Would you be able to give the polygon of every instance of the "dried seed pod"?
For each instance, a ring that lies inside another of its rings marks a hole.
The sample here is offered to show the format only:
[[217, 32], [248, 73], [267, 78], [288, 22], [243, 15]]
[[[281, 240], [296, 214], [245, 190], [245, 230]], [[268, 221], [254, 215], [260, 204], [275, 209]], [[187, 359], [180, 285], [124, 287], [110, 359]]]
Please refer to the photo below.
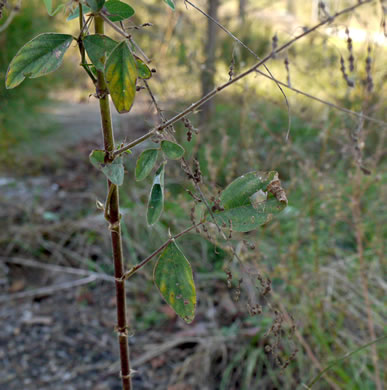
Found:
[[275, 53], [278, 47], [278, 38], [276, 33], [272, 38], [272, 57], [273, 59], [276, 58], [276, 53]]
[[350, 87], [354, 87], [354, 84], [352, 80], [350, 80], [348, 74], [346, 73], [346, 69], [343, 57], [340, 57], [340, 69], [342, 73], [343, 77], [346, 82], [349, 88]]
[[248, 310], [250, 315], [253, 316], [258, 315], [262, 313], [262, 306], [258, 304], [252, 305], [249, 304], [251, 303], [247, 303]]
[[372, 69], [371, 64], [372, 66], [371, 52], [371, 48], [369, 45], [367, 50], [366, 65], [366, 82], [367, 90], [368, 92], [372, 92], [374, 84], [373, 85], [373, 80], [371, 72]]
[[349, 30], [350, 29], [346, 28], [345, 32], [347, 36], [347, 47], [349, 54], [348, 58], [349, 66], [349, 71], [352, 72], [354, 71], [354, 64], [353, 45], [352, 40], [350, 37]]
[[288, 87], [292, 88], [291, 87], [290, 72], [289, 64], [289, 60], [287, 54], [284, 61], [285, 68], [287, 73], [287, 81]]
[[198, 131], [192, 124], [189, 120], [188, 118], [184, 117], [182, 120], [184, 125], [187, 130], [187, 140], [189, 143], [192, 139], [193, 132], [197, 134], [198, 132]]

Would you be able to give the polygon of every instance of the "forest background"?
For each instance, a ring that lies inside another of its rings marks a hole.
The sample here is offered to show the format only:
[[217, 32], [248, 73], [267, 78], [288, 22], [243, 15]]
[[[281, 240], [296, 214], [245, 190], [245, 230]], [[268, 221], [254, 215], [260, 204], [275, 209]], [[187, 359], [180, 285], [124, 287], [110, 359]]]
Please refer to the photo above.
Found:
[[[129, 317], [134, 319], [130, 342], [136, 374], [133, 380], [136, 388], [180, 390], [209, 389], [296, 389], [306, 385], [333, 361], [332, 368], [312, 386], [316, 389], [381, 389], [386, 380], [383, 366], [386, 307], [386, 176], [386, 73], [385, 2], [374, 1], [312, 33], [266, 64], [276, 79], [282, 82], [287, 101], [275, 83], [259, 74], [250, 75], [215, 97], [213, 103], [189, 116], [197, 131], [189, 143], [183, 122], [176, 125], [176, 136], [191, 158], [197, 157], [206, 183], [205, 194], [214, 194], [244, 172], [277, 170], [290, 202], [284, 212], [255, 232], [231, 238], [235, 249], [253, 275], [257, 270], [272, 281], [272, 294], [262, 303], [263, 313], [254, 313], [240, 263], [210, 236], [188, 235], [179, 240], [193, 267], [198, 288], [198, 313], [193, 325], [184, 325], [154, 291], [151, 266], [129, 283], [128, 304]], [[93, 273], [112, 275], [110, 247], [103, 217], [94, 206], [96, 199], [104, 197], [99, 173], [88, 162], [89, 151], [100, 146], [100, 127], [96, 99], [91, 95], [92, 86], [82, 73], [76, 47], [70, 50], [61, 71], [40, 79], [26, 80], [20, 88], [7, 91], [3, 85], [8, 64], [21, 46], [40, 32], [67, 31], [69, 26], [77, 33], [77, 21], [64, 22], [62, 14], [50, 19], [40, 0], [24, 1], [10, 24], [1, 31], [13, 11], [5, 6], [0, 24], [0, 287], [0, 350], [0, 389], [76, 389], [80, 388], [113, 389], [119, 385], [114, 329], [114, 289], [110, 279], [90, 278]], [[137, 12], [126, 26], [153, 24], [131, 31], [156, 70], [149, 83], [165, 116], [169, 118], [203, 94], [257, 61], [252, 54], [188, 3], [178, 2], [174, 12], [161, 1], [150, 0], [132, 5]], [[316, 2], [245, 0], [191, 2], [210, 14], [260, 57], [325, 16], [356, 3], [344, 0], [330, 1], [323, 10]], [[128, 264], [135, 264], [164, 242], [171, 227], [176, 233], [188, 225], [193, 202], [185, 176], [176, 162], [166, 180], [165, 212], [158, 224], [149, 229], [145, 218], [150, 181], [133, 184], [135, 161], [141, 150], [133, 149], [133, 155], [124, 162], [130, 178], [121, 189], [124, 243]], [[139, 137], [161, 119], [145, 89], [139, 91], [132, 113], [113, 117], [121, 142]], [[286, 328], [275, 342], [270, 332], [278, 308], [284, 313]], [[282, 368], [269, 346], [276, 342], [282, 364], [291, 357], [288, 367]], [[376, 122], [336, 109], [333, 105], [372, 117]], [[287, 86], [332, 103], [324, 104], [291, 90]], [[41, 264], [63, 268], [43, 268]]]

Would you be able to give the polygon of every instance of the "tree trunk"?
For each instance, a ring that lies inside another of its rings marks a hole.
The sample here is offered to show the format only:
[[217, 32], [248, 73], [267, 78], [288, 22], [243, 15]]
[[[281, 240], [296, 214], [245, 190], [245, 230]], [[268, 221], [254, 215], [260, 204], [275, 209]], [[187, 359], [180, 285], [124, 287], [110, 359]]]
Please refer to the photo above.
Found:
[[290, 14], [295, 16], [296, 14], [296, 4], [295, 0], [287, 0], [287, 12]]
[[[217, 26], [209, 19], [207, 19], [207, 32], [205, 48], [205, 61], [204, 68], [201, 75], [202, 97], [213, 89], [215, 85], [214, 79], [215, 73], [215, 66], [216, 34]], [[203, 104], [200, 114], [200, 125], [207, 124], [210, 120], [214, 110], [214, 99], [212, 99]], [[208, 0], [208, 7], [207, 12], [212, 18], [217, 19], [217, 13], [219, 4], [219, 0]]]
[[239, 0], [239, 17], [242, 22], [246, 21], [245, 20], [245, 18], [246, 10], [247, 0]]

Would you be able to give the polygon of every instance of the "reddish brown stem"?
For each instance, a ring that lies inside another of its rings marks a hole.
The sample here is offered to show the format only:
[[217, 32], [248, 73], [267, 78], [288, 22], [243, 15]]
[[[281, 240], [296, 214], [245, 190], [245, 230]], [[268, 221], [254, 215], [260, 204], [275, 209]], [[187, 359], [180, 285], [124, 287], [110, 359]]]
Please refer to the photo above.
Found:
[[[128, 341], [128, 328], [126, 314], [126, 304], [125, 283], [123, 278], [124, 272], [123, 255], [121, 234], [119, 200], [119, 194], [118, 187], [108, 181], [108, 189], [110, 196], [109, 205], [105, 205], [109, 210], [107, 216], [111, 233], [116, 291], [117, 325], [121, 365], [121, 377], [123, 390], [132, 390], [130, 363]], [[99, 98], [101, 119], [105, 151], [110, 155], [114, 150], [114, 138], [107, 86], [103, 72], [97, 71], [97, 95]], [[103, 19], [99, 17], [95, 17], [95, 32], [98, 34], [104, 34], [104, 23]]]

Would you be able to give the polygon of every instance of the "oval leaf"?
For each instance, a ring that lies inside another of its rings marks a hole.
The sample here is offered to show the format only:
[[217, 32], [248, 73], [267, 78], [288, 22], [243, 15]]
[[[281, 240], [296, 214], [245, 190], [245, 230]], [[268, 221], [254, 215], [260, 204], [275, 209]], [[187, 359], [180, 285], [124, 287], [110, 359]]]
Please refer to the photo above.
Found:
[[87, 54], [91, 61], [99, 71], [104, 71], [105, 59], [112, 51], [117, 45], [117, 42], [110, 38], [104, 35], [98, 34], [86, 36], [83, 41]]
[[214, 212], [215, 219], [220, 226], [230, 226], [230, 220], [232, 227], [232, 231], [245, 232], [253, 230], [270, 220], [274, 214], [278, 213], [286, 207], [287, 203], [286, 195], [280, 184], [277, 172], [273, 171], [268, 173], [260, 172], [251, 172], [238, 178], [234, 181], [221, 193], [220, 200], [220, 205], [224, 210]]
[[144, 62], [143, 60], [136, 56], [134, 56], [135, 58], [137, 68], [138, 76], [139, 78], [143, 79], [147, 79], [151, 78], [152, 74], [151, 70], [149, 68]]
[[105, 2], [105, 0], [87, 0], [87, 3], [91, 9], [95, 12], [98, 12], [103, 6]]
[[45, 75], [54, 71], [61, 65], [64, 54], [70, 45], [73, 39], [72, 35], [52, 33], [46, 33], [37, 36], [22, 47], [17, 53], [11, 62], [8, 69], [6, 77], [6, 88], [10, 89], [19, 85], [26, 77], [35, 78]]
[[165, 163], [163, 163], [156, 172], [153, 183], [151, 191], [149, 198], [147, 213], [147, 222], [150, 226], [156, 223], [160, 217], [162, 213], [164, 206], [164, 169]]
[[110, 163], [105, 163], [105, 150], [93, 150], [90, 154], [89, 158], [91, 162], [97, 169], [101, 170], [110, 181], [114, 184], [119, 186], [123, 184], [124, 174], [124, 168], [121, 157], [116, 158]]
[[158, 155], [159, 150], [157, 149], [149, 149], [142, 152], [137, 161], [135, 171], [136, 181], [141, 181], [143, 180], [149, 175], [153, 168], [156, 162]]
[[163, 140], [162, 142], [161, 140], [161, 148], [168, 158], [176, 160], [177, 159], [179, 159], [184, 155], [185, 151], [183, 147], [176, 143], [167, 140]]
[[105, 75], [111, 97], [116, 108], [119, 113], [124, 113], [129, 112], [133, 104], [136, 90], [137, 69], [135, 61], [126, 41], [121, 41], [113, 50], [107, 60], [105, 66]]
[[110, 0], [105, 3], [105, 7], [106, 13], [109, 19], [114, 22], [122, 21], [134, 15], [135, 13], [134, 9], [130, 6], [129, 5], [118, 0]]
[[[79, 17], [79, 6], [76, 8], [71, 12], [70, 13], [68, 19], [67, 17], [67, 21], [70, 21], [74, 19]], [[91, 8], [90, 8], [85, 5], [83, 5], [82, 10], [84, 15], [91, 12], [92, 11]]]
[[189, 262], [173, 240], [163, 251], [154, 268], [154, 281], [164, 299], [185, 322], [190, 323], [194, 320], [196, 305], [196, 293], [191, 266]]

